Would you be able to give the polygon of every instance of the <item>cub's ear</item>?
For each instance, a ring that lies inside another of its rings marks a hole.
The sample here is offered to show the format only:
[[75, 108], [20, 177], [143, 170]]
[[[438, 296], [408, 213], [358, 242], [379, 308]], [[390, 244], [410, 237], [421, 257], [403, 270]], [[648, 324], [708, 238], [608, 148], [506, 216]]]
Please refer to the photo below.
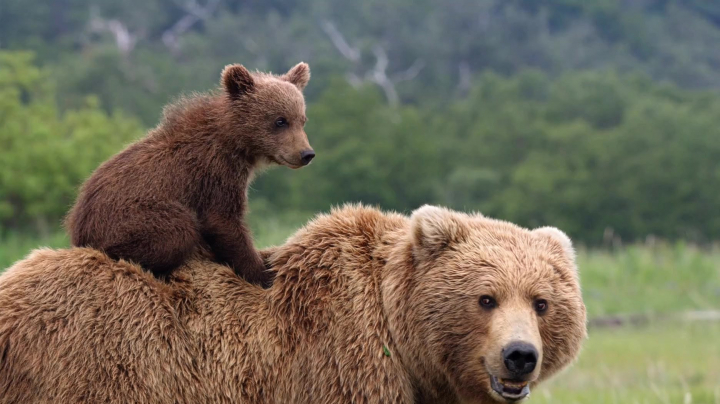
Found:
[[227, 65], [223, 70], [221, 76], [221, 84], [229, 96], [235, 99], [254, 90], [255, 83], [249, 71], [243, 66], [239, 64], [235, 64], [231, 65]]
[[281, 78], [295, 85], [298, 89], [303, 90], [309, 82], [310, 78], [310, 69], [308, 63], [300, 62], [292, 68], [285, 74]]
[[554, 227], [543, 227], [533, 230], [533, 233], [546, 237], [548, 237], [554, 240], [559, 243], [563, 250], [570, 258], [574, 263], [575, 259], [575, 251], [571, 240], [565, 233], [558, 229]]
[[424, 205], [413, 212], [411, 216], [411, 233], [413, 245], [413, 251], [416, 258], [422, 260], [427, 260], [436, 257], [447, 248], [452, 245], [467, 239], [469, 232], [469, 228], [461, 221], [463, 216], [444, 208], [428, 205]]

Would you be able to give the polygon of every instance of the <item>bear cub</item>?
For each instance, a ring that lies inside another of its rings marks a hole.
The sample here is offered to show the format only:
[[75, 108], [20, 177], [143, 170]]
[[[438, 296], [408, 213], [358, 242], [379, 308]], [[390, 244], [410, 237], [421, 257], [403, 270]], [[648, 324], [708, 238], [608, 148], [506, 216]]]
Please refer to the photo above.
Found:
[[306, 119], [303, 91], [311, 76], [307, 63], [300, 63], [282, 76], [257, 72], [251, 73], [241, 65], [227, 65], [221, 74], [221, 91], [184, 98], [164, 109], [162, 122], [144, 138], [131, 145], [100, 166], [83, 185], [65, 223], [73, 245], [98, 249], [115, 259], [123, 259], [136, 263], [157, 276], [166, 275], [185, 261], [193, 252], [210, 250], [216, 261], [231, 266], [238, 275], [253, 283], [268, 285], [273, 279], [252, 241], [244, 219], [247, 202], [247, 190], [255, 169], [270, 164], [284, 165], [294, 169], [307, 165], [315, 156], [304, 131]]

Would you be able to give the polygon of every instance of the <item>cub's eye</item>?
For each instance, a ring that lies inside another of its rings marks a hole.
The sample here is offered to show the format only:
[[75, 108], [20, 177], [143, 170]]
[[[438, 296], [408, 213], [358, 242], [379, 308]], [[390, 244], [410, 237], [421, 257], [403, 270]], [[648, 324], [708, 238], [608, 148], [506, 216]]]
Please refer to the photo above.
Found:
[[285, 118], [281, 117], [275, 121], [275, 125], [278, 127], [284, 127], [288, 125], [288, 121]]
[[485, 308], [486, 309], [491, 309], [496, 308], [497, 304], [494, 298], [490, 296], [486, 295], [482, 295], [484, 296], [481, 296], [479, 302], [481, 307]]
[[548, 302], [544, 299], [537, 299], [534, 303], [534, 308], [538, 314], [542, 315], [543, 314], [547, 311], [548, 307]]

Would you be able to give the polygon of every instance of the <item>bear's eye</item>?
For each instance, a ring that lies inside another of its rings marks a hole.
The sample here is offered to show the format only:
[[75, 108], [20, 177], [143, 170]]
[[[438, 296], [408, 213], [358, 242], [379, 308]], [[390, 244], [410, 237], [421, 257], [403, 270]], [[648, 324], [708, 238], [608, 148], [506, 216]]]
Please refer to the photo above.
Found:
[[544, 299], [536, 299], [534, 303], [534, 308], [538, 314], [542, 315], [543, 314], [547, 311], [548, 307], [548, 302]]
[[278, 127], [284, 127], [288, 125], [288, 121], [283, 117], [281, 117], [277, 119], [276, 118], [275, 125]]
[[494, 298], [490, 296], [486, 295], [482, 295], [484, 296], [481, 296], [479, 302], [481, 306], [482, 307], [486, 309], [491, 309], [496, 308], [497, 304]]

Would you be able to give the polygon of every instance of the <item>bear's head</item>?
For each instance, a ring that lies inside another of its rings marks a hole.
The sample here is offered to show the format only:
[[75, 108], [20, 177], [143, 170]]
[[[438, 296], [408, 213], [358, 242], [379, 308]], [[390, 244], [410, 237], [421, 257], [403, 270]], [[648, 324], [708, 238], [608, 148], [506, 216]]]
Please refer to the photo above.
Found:
[[310, 80], [310, 67], [305, 63], [300, 63], [281, 76], [258, 72], [250, 73], [244, 66], [237, 64], [225, 66], [221, 76], [221, 86], [228, 101], [226, 115], [229, 119], [231, 128], [228, 135], [234, 137], [238, 144], [261, 163], [273, 163], [287, 166], [295, 169], [309, 164], [315, 154], [308, 141], [304, 128], [307, 119], [305, 113], [305, 103], [302, 91]]
[[582, 300], [574, 252], [570, 239], [560, 230], [548, 227], [528, 230], [507, 222], [490, 219], [478, 214], [469, 215], [431, 206], [426, 206], [414, 211], [403, 251], [406, 272], [404, 285], [383, 292], [389, 294], [388, 316], [400, 350], [419, 383], [438, 397], [451, 393], [462, 403], [513, 402], [525, 399], [535, 384], [560, 370], [576, 358], [586, 333], [586, 311]]

